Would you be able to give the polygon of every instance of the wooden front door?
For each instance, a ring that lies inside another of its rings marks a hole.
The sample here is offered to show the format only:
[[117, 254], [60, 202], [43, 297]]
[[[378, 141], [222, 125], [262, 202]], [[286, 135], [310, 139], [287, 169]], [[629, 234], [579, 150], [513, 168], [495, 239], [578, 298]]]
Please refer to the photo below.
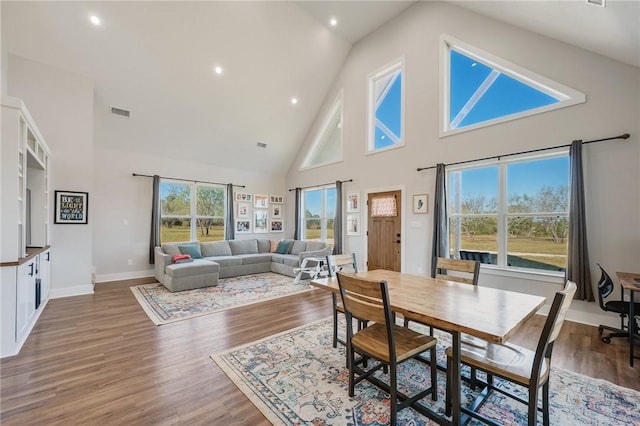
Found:
[[368, 255], [367, 270], [382, 269], [401, 272], [401, 208], [402, 204], [400, 191], [389, 191], [378, 193], [370, 193], [367, 200], [368, 222]]

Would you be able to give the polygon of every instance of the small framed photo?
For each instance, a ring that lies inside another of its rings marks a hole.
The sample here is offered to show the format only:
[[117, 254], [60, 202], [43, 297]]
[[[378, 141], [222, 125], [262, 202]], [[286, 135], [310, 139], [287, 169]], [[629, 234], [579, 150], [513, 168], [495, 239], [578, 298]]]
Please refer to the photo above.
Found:
[[245, 202], [238, 202], [237, 209], [237, 217], [240, 218], [249, 218], [249, 212], [250, 204]]
[[283, 232], [283, 221], [281, 220], [272, 220], [270, 221], [271, 227], [270, 225], [271, 232]]
[[360, 235], [360, 225], [359, 227], [360, 215], [358, 214], [347, 214], [347, 225], [346, 234], [349, 235]]
[[426, 214], [428, 211], [428, 194], [413, 194], [413, 214]]
[[271, 208], [271, 218], [274, 219], [281, 219], [282, 217], [282, 205], [272, 205]]
[[282, 204], [283, 202], [283, 196], [277, 196], [271, 195], [269, 198], [270, 203], [275, 204]]
[[240, 219], [235, 221], [235, 232], [238, 233], [250, 233], [251, 231], [251, 221], [249, 220]]
[[267, 208], [268, 206], [268, 196], [266, 195], [256, 195], [258, 194], [254, 195], [254, 207], [259, 208]]
[[254, 210], [254, 233], [265, 233], [269, 232], [268, 227], [267, 229], [268, 223], [268, 210]]
[[360, 194], [358, 193], [351, 193], [347, 194], [347, 207], [346, 209], [347, 213], [352, 213], [361, 211], [360, 210]]
[[235, 201], [239, 202], [243, 201], [244, 202], [249, 202], [249, 204], [252, 200], [252, 194], [251, 194], [236, 192], [235, 195]]
[[55, 209], [54, 224], [88, 224], [88, 192], [81, 192], [61, 191], [55, 190]]

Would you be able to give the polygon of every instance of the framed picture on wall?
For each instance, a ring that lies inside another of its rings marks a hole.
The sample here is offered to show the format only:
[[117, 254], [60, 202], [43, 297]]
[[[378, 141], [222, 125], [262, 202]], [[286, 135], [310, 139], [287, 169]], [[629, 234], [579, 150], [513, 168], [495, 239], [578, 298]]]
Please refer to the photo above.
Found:
[[271, 227], [270, 225], [271, 232], [283, 232], [283, 221], [281, 220], [272, 220], [270, 221]]
[[414, 195], [413, 196], [413, 213], [416, 214], [426, 214], [428, 211], [427, 205], [428, 195], [426, 194], [416, 194]]
[[251, 203], [250, 202], [252, 201], [252, 194], [236, 192], [235, 195], [235, 201], [240, 202], [242, 201]]
[[88, 224], [88, 192], [83, 192], [61, 191], [55, 190], [55, 209], [54, 224]]
[[249, 218], [249, 212], [250, 204], [248, 203], [242, 202], [238, 202], [237, 209], [237, 217], [240, 218]]
[[282, 205], [271, 205], [271, 218], [274, 219], [281, 219], [282, 217]]
[[282, 204], [283, 202], [283, 196], [280, 196], [270, 195], [269, 199], [270, 203], [274, 204]]
[[265, 233], [269, 232], [268, 227], [268, 211], [262, 209], [260, 210], [254, 210], [254, 233]]
[[268, 206], [268, 196], [266, 195], [256, 195], [258, 194], [254, 195], [254, 207], [259, 208], [267, 208]]
[[346, 209], [347, 213], [352, 213], [361, 211], [360, 210], [360, 194], [358, 193], [351, 193], [347, 194], [347, 205]]
[[251, 221], [242, 219], [243, 220], [236, 220], [235, 223], [236, 224], [235, 231], [237, 233], [250, 233], [251, 231]]
[[360, 235], [360, 225], [359, 223], [360, 219], [360, 215], [358, 214], [347, 214], [347, 226], [346, 233], [348, 236], [351, 235]]

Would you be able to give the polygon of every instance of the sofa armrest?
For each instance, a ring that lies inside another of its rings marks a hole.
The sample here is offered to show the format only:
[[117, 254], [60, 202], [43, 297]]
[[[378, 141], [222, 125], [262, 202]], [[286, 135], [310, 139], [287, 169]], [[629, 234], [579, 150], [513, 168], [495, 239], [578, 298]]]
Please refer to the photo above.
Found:
[[325, 248], [320, 250], [310, 251], [300, 252], [299, 256], [301, 262], [304, 258], [311, 257], [316, 257], [323, 258], [327, 256], [332, 254], [333, 248], [332, 246], [328, 246]]
[[158, 281], [162, 283], [164, 278], [166, 265], [167, 266], [171, 264], [171, 256], [163, 252], [161, 247], [155, 247], [154, 252], [154, 262], [155, 276]]

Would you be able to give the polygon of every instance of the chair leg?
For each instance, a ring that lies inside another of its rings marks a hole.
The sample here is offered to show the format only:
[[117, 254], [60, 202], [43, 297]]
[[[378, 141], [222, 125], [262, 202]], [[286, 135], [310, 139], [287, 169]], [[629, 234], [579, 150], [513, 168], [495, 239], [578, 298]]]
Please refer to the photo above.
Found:
[[349, 371], [349, 396], [352, 397], [355, 395], [354, 389], [355, 385], [355, 379], [354, 375], [355, 363], [353, 347], [348, 343], [347, 354], [347, 360]]
[[451, 397], [452, 399], [451, 390], [451, 379], [450, 374], [452, 365], [451, 357], [447, 357], [447, 366], [446, 379], [445, 402], [445, 416], [451, 416], [452, 412], [452, 408]]
[[432, 360], [430, 365], [430, 369], [432, 393], [431, 397], [433, 401], [437, 401], [437, 366], [435, 361], [437, 356], [436, 352], [436, 348], [435, 346], [430, 349], [430, 359]]
[[394, 362], [389, 366], [390, 374], [390, 422], [391, 426], [395, 426], [397, 423], [397, 387], [396, 366]]
[[549, 426], [550, 422], [549, 403], [549, 380], [547, 380], [543, 386], [543, 422], [544, 426]]
[[338, 332], [338, 312], [336, 307], [337, 305], [336, 294], [332, 292], [333, 314], [333, 343], [332, 341], [333, 348], [337, 348]]
[[529, 390], [528, 416], [528, 426], [537, 426], [537, 403], [538, 389], [536, 386], [532, 387], [530, 385]]

